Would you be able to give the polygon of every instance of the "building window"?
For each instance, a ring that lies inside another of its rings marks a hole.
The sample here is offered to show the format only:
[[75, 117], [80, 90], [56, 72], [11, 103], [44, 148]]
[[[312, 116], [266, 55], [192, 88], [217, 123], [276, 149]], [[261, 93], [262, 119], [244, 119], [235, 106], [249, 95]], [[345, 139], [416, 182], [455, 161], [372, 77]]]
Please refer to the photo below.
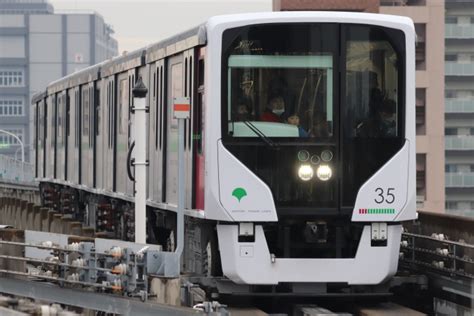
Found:
[[20, 87], [24, 86], [24, 71], [20, 69], [0, 69], [0, 87]]
[[[426, 194], [426, 154], [416, 154], [416, 178], [417, 200], [417, 204], [420, 202], [424, 201], [427, 199]], [[418, 205], [418, 208], [423, 207], [420, 205]]]
[[445, 24], [457, 24], [457, 17], [455, 16], [446, 16], [445, 19]]
[[0, 99], [0, 117], [22, 116], [24, 115], [24, 98], [20, 97], [14, 97], [10, 98], [4, 98]]
[[446, 209], [449, 210], [456, 210], [458, 206], [456, 201], [446, 201]]
[[458, 55], [456, 54], [446, 54], [445, 57], [445, 61], [449, 61], [453, 62], [458, 60], [457, 59]]
[[445, 135], [447, 136], [451, 136], [458, 135], [458, 129], [456, 128], [445, 128]]
[[419, 135], [425, 135], [426, 133], [426, 114], [425, 116], [426, 108], [426, 89], [424, 88], [417, 88], [416, 91], [416, 134]]
[[[18, 141], [12, 136], [2, 132], [0, 132], [0, 147], [3, 147], [13, 145], [19, 145]], [[3, 130], [11, 133], [16, 135], [22, 142], [24, 138], [24, 130], [21, 128], [4, 128]]]
[[456, 173], [458, 170], [457, 165], [453, 164], [447, 164], [446, 163], [445, 168], [446, 173]]
[[415, 25], [415, 29], [417, 37], [416, 50], [416, 70], [426, 70], [426, 25], [417, 23]]
[[456, 90], [445, 90], [445, 97], [448, 98], [455, 98], [457, 97], [457, 93]]

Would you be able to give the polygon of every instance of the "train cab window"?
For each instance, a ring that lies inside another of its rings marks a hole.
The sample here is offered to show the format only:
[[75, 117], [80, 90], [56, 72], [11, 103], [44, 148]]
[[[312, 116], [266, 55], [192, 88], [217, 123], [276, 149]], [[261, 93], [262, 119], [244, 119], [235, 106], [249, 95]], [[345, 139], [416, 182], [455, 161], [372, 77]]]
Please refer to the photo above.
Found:
[[400, 63], [397, 53], [386, 35], [380, 29], [361, 26], [353, 26], [348, 29], [346, 48], [346, 104], [344, 113], [345, 119], [345, 137], [374, 138], [393, 138], [398, 136], [401, 129], [399, 125], [399, 77], [398, 71]]
[[[223, 76], [227, 81], [225, 96], [226, 112], [224, 120], [227, 126], [223, 126], [227, 137], [238, 138], [258, 137], [263, 134], [267, 137], [290, 138], [306, 138], [310, 140], [331, 138], [334, 134], [334, 80], [335, 54], [337, 43], [329, 41], [329, 36], [336, 35], [335, 26], [330, 24], [324, 25], [284, 25], [263, 25], [244, 28], [237, 34], [228, 31], [229, 40], [233, 37], [223, 61]], [[284, 37], [285, 41], [280, 40]]]
[[375, 26], [349, 25], [345, 28], [345, 83], [342, 83], [345, 91], [341, 97], [342, 101], [341, 112], [342, 125], [342, 173], [344, 181], [342, 183], [342, 206], [350, 208], [354, 204], [360, 187], [390, 159], [401, 149], [405, 141], [403, 120], [405, 109], [404, 89], [405, 65], [404, 57], [405, 38], [402, 31]]

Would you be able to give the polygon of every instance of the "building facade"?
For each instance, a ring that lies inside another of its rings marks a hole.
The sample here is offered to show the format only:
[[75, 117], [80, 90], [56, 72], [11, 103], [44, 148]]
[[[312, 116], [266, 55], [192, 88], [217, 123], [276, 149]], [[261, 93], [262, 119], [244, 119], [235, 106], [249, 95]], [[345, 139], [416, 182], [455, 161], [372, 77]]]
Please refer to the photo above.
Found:
[[446, 189], [446, 212], [458, 215], [474, 216], [474, 2], [470, 0], [446, 0], [445, 35], [445, 113]]
[[[21, 139], [25, 147], [26, 158], [28, 162], [32, 146], [32, 129], [34, 117], [30, 110], [30, 102], [32, 95], [44, 89], [48, 83], [73, 72], [117, 55], [118, 51], [117, 41], [112, 37], [113, 31], [100, 15], [94, 13], [74, 14], [55, 14], [52, 5], [45, 0], [1, 0], [0, 5], [0, 129], [15, 134]], [[0, 153], [20, 158], [20, 146], [15, 138], [4, 132], [0, 132]]]
[[408, 16], [414, 21], [417, 34], [416, 63], [416, 90], [417, 100], [416, 104], [417, 150], [417, 206], [419, 210], [435, 212], [444, 212], [445, 206], [444, 141], [444, 6], [444, 0], [342, 0], [320, 1], [296, 0], [274, 0], [273, 5], [274, 10], [337, 10], [367, 12], [379, 12], [385, 14]]

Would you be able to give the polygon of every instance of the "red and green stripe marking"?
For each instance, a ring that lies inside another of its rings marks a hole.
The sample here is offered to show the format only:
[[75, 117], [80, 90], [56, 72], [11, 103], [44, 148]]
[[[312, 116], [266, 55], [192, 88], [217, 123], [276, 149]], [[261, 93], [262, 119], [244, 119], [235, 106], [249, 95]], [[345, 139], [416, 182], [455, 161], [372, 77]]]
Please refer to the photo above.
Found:
[[374, 214], [378, 215], [381, 214], [395, 214], [395, 209], [385, 208], [370, 208], [368, 209], [359, 209], [359, 214]]

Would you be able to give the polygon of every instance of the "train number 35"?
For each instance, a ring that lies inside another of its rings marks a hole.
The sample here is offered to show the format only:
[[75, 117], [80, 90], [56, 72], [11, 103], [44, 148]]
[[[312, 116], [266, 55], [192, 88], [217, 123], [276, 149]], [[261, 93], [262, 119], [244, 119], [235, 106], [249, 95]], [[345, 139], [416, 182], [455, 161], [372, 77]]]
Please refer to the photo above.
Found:
[[377, 196], [374, 200], [377, 204], [381, 204], [385, 202], [389, 204], [391, 204], [395, 202], [395, 196], [394, 194], [395, 188], [387, 188], [385, 193], [384, 189], [379, 187], [375, 189]]

